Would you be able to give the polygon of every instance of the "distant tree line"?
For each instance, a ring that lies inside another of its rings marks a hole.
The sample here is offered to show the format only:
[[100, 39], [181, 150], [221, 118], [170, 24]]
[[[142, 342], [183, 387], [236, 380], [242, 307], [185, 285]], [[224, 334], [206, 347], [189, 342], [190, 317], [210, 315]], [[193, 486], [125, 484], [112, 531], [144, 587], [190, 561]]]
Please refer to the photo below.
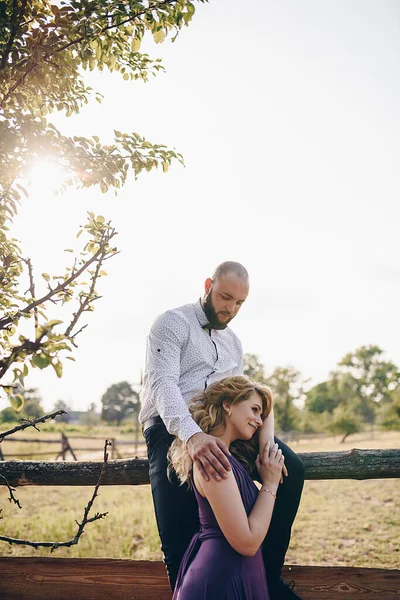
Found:
[[[342, 435], [342, 442], [351, 434], [376, 425], [385, 429], [400, 430], [400, 369], [392, 362], [385, 359], [383, 350], [375, 345], [361, 347], [345, 356], [330, 374], [327, 380], [309, 388], [309, 383], [296, 368], [289, 366], [276, 368], [268, 375], [257, 354], [246, 354], [244, 372], [251, 379], [268, 385], [273, 392], [275, 401], [274, 408], [276, 430], [280, 432], [298, 431], [306, 433], [323, 432]], [[137, 427], [140, 406], [139, 397], [139, 386], [123, 381], [110, 385], [101, 398], [101, 413], [93, 402], [86, 411], [73, 411], [63, 399], [56, 402], [52, 410], [65, 410], [67, 414], [56, 419], [67, 423], [78, 419], [80, 424], [95, 425], [102, 421], [119, 425], [126, 421]], [[45, 414], [38, 389], [24, 389], [20, 385], [16, 392], [24, 398], [23, 409], [19, 414], [11, 406], [0, 412], [0, 422], [14, 421], [22, 417], [29, 418]]]
[[[127, 381], [112, 384], [101, 397], [101, 412], [98, 412], [96, 404], [92, 402], [87, 410], [83, 411], [74, 410], [63, 400], [58, 400], [51, 411], [63, 410], [67, 413], [56, 418], [57, 422], [69, 423], [73, 421], [85, 425], [98, 425], [101, 421], [118, 425], [128, 419], [134, 424], [138, 423], [139, 405], [139, 391]], [[43, 400], [37, 388], [25, 389], [18, 385], [17, 393], [23, 397], [23, 409], [18, 412], [11, 406], [0, 412], [0, 422], [13, 422], [23, 418], [41, 417], [45, 412], [42, 404]]]
[[337, 365], [336, 369], [331, 372], [327, 381], [320, 383], [305, 391], [307, 383], [299, 371], [292, 367], [277, 367], [270, 375], [266, 375], [265, 370], [256, 354], [245, 354], [245, 372], [251, 379], [264, 383], [272, 389], [275, 399], [274, 411], [277, 431], [326, 432], [343, 435], [342, 442], [350, 434], [375, 425], [388, 429], [400, 429], [400, 369], [392, 362], [385, 359], [383, 350], [375, 345], [361, 347], [347, 354]]

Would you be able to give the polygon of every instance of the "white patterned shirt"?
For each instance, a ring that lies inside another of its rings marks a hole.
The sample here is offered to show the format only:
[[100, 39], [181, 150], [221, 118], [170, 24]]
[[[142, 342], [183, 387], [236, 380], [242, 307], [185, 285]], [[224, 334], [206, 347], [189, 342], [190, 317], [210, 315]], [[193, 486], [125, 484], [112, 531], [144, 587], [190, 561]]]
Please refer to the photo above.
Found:
[[201, 430], [192, 418], [188, 408], [189, 403], [196, 394], [205, 390], [207, 386], [226, 377], [243, 374], [243, 352], [241, 342], [231, 329], [213, 330], [202, 328], [209, 323], [199, 300], [196, 304], [188, 304], [165, 312], [156, 319], [149, 333], [146, 344], [146, 359], [141, 398], [141, 409], [138, 420], [142, 423], [149, 419], [159, 415], [170, 433], [185, 441]]

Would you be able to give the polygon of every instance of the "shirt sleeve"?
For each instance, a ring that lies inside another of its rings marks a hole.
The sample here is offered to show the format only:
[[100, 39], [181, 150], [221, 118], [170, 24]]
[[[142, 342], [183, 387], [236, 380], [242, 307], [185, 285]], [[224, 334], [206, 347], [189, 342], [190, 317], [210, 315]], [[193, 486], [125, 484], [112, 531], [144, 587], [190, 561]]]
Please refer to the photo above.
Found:
[[184, 317], [173, 311], [168, 311], [156, 319], [150, 331], [147, 344], [147, 371], [150, 389], [150, 393], [153, 397], [158, 413], [162, 419], [169, 433], [177, 436], [185, 442], [194, 434], [202, 431], [193, 419], [180, 391], [179, 386], [181, 363], [181, 350], [189, 335], [189, 325]]
[[241, 340], [238, 340], [239, 344], [239, 362], [238, 373], [239, 375], [243, 375], [244, 367], [244, 357], [242, 345], [240, 341]]

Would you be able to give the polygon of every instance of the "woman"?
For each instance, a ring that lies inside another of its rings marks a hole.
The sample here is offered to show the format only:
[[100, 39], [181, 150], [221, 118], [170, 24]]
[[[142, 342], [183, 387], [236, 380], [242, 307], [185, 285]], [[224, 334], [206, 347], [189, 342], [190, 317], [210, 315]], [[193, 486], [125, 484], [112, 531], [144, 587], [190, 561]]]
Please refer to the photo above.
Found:
[[[261, 549], [261, 544], [268, 530], [284, 463], [282, 452], [275, 444], [263, 443], [263, 422], [266, 423], [272, 407], [272, 396], [269, 389], [242, 376], [235, 376], [223, 380], [211, 386], [196, 398], [190, 407], [193, 418], [204, 431], [223, 440], [235, 455], [229, 457], [232, 469], [227, 478], [218, 482], [211, 478], [208, 482], [203, 478], [197, 465], [193, 465], [182, 441], [177, 438], [170, 447], [169, 459], [181, 482], [191, 482], [198, 502], [200, 523], [200, 530], [193, 538], [182, 560], [172, 600], [269, 600], [267, 585]], [[255, 462], [262, 484], [259, 491], [249, 474], [253, 470]], [[257, 456], [258, 443], [261, 447]]]

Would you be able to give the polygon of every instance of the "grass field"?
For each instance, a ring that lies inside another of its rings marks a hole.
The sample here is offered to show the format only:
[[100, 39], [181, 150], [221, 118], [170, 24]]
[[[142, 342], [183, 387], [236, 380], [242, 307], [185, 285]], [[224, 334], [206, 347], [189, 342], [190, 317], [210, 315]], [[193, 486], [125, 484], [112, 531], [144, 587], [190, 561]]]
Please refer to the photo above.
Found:
[[[335, 565], [400, 568], [400, 480], [358, 481], [343, 480], [306, 482], [287, 557], [287, 563], [309, 565]], [[77, 547], [59, 549], [52, 555], [59, 557], [107, 557], [157, 560], [161, 558], [149, 486], [115, 486], [101, 488], [93, 512], [109, 512], [105, 519], [88, 525]], [[0, 521], [0, 534], [39, 541], [52, 540], [63, 541], [73, 537], [76, 530], [75, 520], [80, 521], [85, 507], [92, 493], [92, 488], [50, 487], [17, 488], [16, 495], [22, 503], [22, 511], [8, 502], [6, 489], [2, 488], [0, 500], [4, 518]], [[340, 450], [352, 448], [400, 448], [400, 432], [374, 432], [374, 438], [364, 433], [351, 436], [342, 445], [333, 437], [302, 440], [289, 444], [297, 452]], [[49, 556], [49, 550], [10, 545], [0, 541], [0, 556]], [[126, 436], [108, 430], [92, 432], [93, 435], [114, 435], [119, 439]], [[36, 431], [32, 437], [46, 436], [55, 438], [57, 434], [44, 432], [39, 435]], [[22, 452], [21, 445], [14, 444], [13, 450]], [[99, 440], [99, 450], [103, 443]]]

